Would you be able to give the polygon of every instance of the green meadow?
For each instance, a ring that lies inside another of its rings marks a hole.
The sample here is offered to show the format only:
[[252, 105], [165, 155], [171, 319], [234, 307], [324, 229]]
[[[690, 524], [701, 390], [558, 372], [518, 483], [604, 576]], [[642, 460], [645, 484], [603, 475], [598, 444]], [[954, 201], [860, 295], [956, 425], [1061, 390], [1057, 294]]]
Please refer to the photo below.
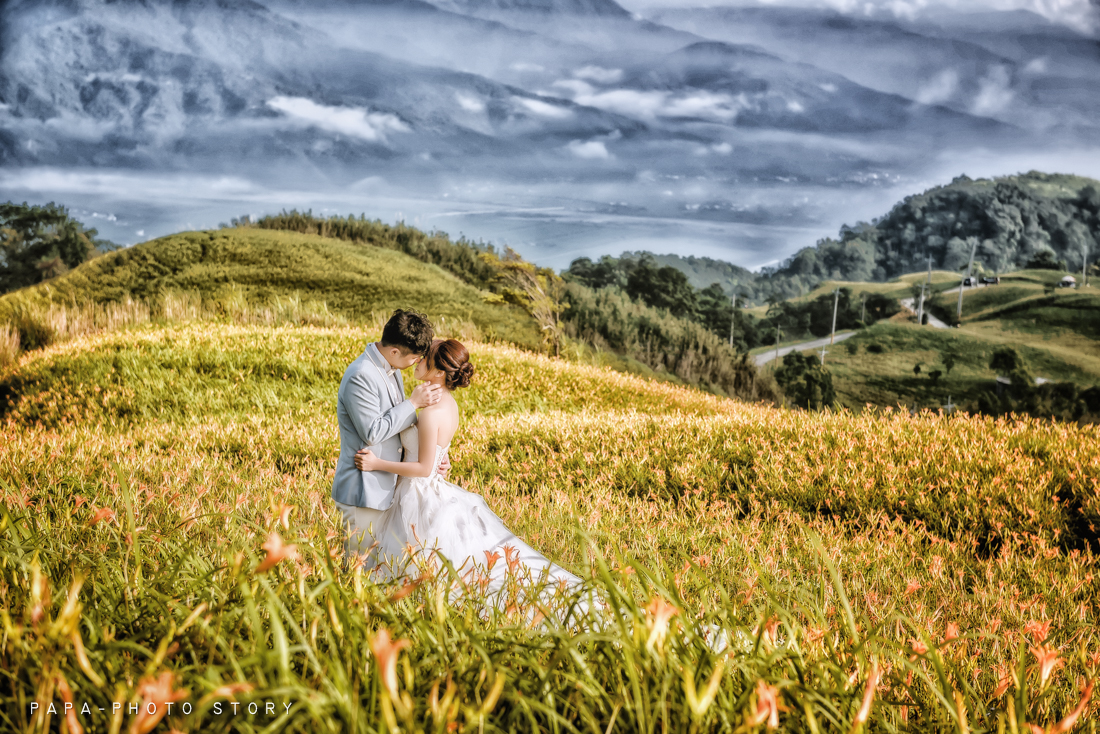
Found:
[[[1029, 726], [1090, 728], [1081, 705], [1100, 664], [1096, 630], [1100, 457], [1094, 429], [1024, 420], [801, 412], [740, 403], [598, 367], [552, 359], [507, 346], [471, 342], [478, 382], [458, 396], [466, 425], [453, 450], [453, 480], [482, 495], [516, 533], [586, 579], [598, 612], [581, 622], [519, 587], [507, 609], [484, 606], [473, 583], [458, 603], [447, 603], [458, 577], [426, 572], [410, 584], [380, 583], [343, 559], [338, 515], [328, 495], [338, 444], [333, 400], [342, 369], [378, 332], [353, 325], [238, 324], [222, 319], [140, 325], [87, 336], [27, 354], [0, 374], [3, 411], [0, 660], [5, 728], [16, 730], [339, 731], [1030, 731]], [[65, 700], [93, 702], [89, 715], [63, 714]], [[128, 705], [165, 712], [169, 700], [176, 708], [156, 719], [128, 714]], [[273, 534], [294, 552], [272, 566]], [[55, 701], [59, 714], [31, 713], [31, 701]]]

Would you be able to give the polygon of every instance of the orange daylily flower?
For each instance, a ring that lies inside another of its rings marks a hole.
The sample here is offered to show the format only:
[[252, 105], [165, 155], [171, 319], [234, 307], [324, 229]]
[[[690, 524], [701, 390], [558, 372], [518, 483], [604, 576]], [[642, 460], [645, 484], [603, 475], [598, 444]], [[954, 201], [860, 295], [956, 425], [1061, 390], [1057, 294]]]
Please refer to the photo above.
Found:
[[994, 692], [993, 697], [998, 698], [1004, 694], [1013, 681], [1012, 672], [1010, 666], [999, 666], [995, 669], [998, 675], [998, 685]]
[[910, 595], [922, 588], [921, 584], [915, 580], [910, 580], [906, 588], [905, 593], [906, 595]]
[[1051, 625], [1051, 620], [1047, 620], [1041, 623], [1033, 620], [1024, 625], [1024, 632], [1032, 636], [1035, 641], [1036, 645], [1040, 645], [1048, 638]]
[[648, 614], [647, 619], [647, 626], [650, 630], [650, 634], [646, 644], [647, 649], [652, 652], [655, 646], [662, 646], [668, 632], [671, 618], [679, 613], [679, 609], [659, 597], [654, 597], [645, 608]]
[[97, 509], [88, 523], [89, 527], [94, 526], [104, 520], [109, 520], [115, 518], [115, 513], [113, 509], [104, 507]]
[[139, 707], [139, 712], [130, 728], [130, 734], [147, 734], [155, 728], [160, 721], [167, 713], [167, 704], [174, 702], [187, 697], [188, 691], [180, 689], [174, 689], [174, 674], [170, 671], [163, 671], [157, 679], [146, 678], [140, 682], [138, 690], [143, 700]]
[[911, 637], [910, 642], [910, 646], [914, 653], [918, 655], [922, 655], [928, 652], [928, 647], [921, 641]]
[[501, 554], [497, 552], [483, 551], [486, 557], [487, 564], [487, 568], [490, 572], [495, 564], [502, 556]]
[[391, 641], [389, 630], [382, 627], [368, 643], [382, 673], [382, 682], [391, 699], [398, 699], [396, 665], [398, 656], [401, 649], [411, 646], [411, 642], [406, 639]]
[[757, 681], [755, 710], [747, 722], [754, 726], [758, 726], [766, 723], [766, 728], [773, 729], [779, 726], [778, 717], [778, 689], [766, 683], [761, 679]]
[[70, 687], [63, 674], [58, 673], [56, 682], [63, 701], [67, 704], [65, 715], [66, 722], [68, 726], [70, 734], [83, 734], [83, 729], [79, 722], [76, 713], [76, 708], [73, 704], [73, 695]]
[[267, 541], [260, 547], [267, 551], [267, 557], [255, 568], [255, 573], [263, 573], [274, 567], [280, 562], [285, 559], [296, 559], [298, 555], [295, 544], [284, 545], [282, 538], [274, 529], [269, 535]]
[[388, 600], [391, 602], [395, 602], [409, 595], [424, 583], [425, 577], [421, 576], [419, 578], [409, 581], [390, 595]]
[[296, 505], [288, 505], [280, 503], [278, 514], [279, 514], [279, 523], [283, 526], [285, 530], [289, 530], [289, 518], [290, 514], [296, 507]]
[[870, 675], [867, 681], [861, 706], [856, 715], [854, 721], [853, 729], [866, 722], [870, 713], [874, 695], [877, 686], [881, 671], [876, 662], [872, 667]]
[[777, 618], [773, 618], [765, 623], [765, 635], [772, 645], [776, 644], [777, 638], [777, 631], [781, 621]]
[[503, 548], [507, 565], [510, 573], [515, 573], [516, 569], [520, 562], [519, 559], [519, 550], [512, 546], [505, 546]]
[[946, 626], [944, 637], [944, 642], [950, 641], [959, 638], [959, 626], [953, 622], [949, 622]]
[[1040, 678], [1041, 686], [1045, 685], [1055, 667], [1062, 662], [1056, 650], [1050, 648], [1045, 646], [1029, 648], [1040, 666]]

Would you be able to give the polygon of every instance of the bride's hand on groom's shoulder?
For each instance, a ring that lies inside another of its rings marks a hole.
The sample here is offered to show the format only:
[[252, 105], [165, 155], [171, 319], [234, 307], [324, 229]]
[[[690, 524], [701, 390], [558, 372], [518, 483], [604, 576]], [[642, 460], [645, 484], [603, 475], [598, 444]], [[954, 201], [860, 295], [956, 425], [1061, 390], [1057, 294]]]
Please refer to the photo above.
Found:
[[379, 458], [371, 451], [365, 448], [358, 451], [355, 456], [354, 462], [357, 469], [361, 471], [375, 471]]

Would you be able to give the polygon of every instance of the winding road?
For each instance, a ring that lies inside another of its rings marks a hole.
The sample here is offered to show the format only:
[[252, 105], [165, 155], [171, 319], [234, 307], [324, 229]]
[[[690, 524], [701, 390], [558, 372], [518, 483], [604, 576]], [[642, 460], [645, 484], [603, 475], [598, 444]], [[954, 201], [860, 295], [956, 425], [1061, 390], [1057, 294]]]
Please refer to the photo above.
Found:
[[[934, 328], [943, 329], [948, 329], [952, 327], [935, 317], [931, 313], [926, 311], [927, 319], [927, 323]], [[903, 307], [916, 315], [915, 298], [906, 298], [899, 301]], [[957, 293], [957, 288], [952, 291], [945, 291]]]
[[[813, 348], [828, 347], [831, 340], [827, 337], [819, 339], [781, 347], [778, 350], [778, 356], [781, 357], [793, 351], [802, 351]], [[757, 366], [762, 366], [776, 358], [777, 352], [774, 348], [769, 351], [755, 356], [755, 362]], [[839, 333], [835, 335], [834, 343], [838, 343], [854, 335], [858, 332], [852, 331], [847, 332]]]

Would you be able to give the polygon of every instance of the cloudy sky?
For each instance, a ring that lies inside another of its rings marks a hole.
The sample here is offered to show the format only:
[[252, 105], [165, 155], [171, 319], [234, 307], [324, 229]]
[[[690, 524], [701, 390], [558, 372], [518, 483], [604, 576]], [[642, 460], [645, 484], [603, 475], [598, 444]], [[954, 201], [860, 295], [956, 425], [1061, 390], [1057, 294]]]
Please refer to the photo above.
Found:
[[872, 16], [884, 15], [912, 19], [944, 11], [973, 12], [1027, 10], [1091, 35], [1100, 34], [1100, 0], [940, 0], [934, 3], [927, 0], [622, 0], [621, 5], [640, 14], [653, 7], [704, 7], [768, 5], [832, 8], [845, 13]]
[[[848, 224], [882, 215], [905, 196], [950, 182], [955, 176], [994, 177], [1035, 170], [1100, 177], [1100, 45], [1076, 36], [1028, 15], [962, 16], [959, 11], [1031, 10], [1073, 28], [1095, 32], [1098, 8], [1083, 0], [957, 0], [933, 5], [926, 0], [624, 0], [625, 7], [662, 25], [536, 14], [487, 25], [482, 17], [393, 11], [390, 3], [268, 3], [272, 11], [246, 0], [184, 4], [155, 0], [141, 12], [104, 0], [82, 0], [70, 18], [42, 12], [36, 3], [0, 4], [0, 27], [9, 30], [0, 49], [0, 200], [62, 203], [120, 245], [291, 207], [326, 214], [360, 214], [512, 246], [539, 264], [565, 268], [573, 258], [641, 249], [720, 258], [754, 269], [777, 262]], [[746, 5], [829, 8], [884, 22], [833, 24], [814, 13], [687, 10]]]

